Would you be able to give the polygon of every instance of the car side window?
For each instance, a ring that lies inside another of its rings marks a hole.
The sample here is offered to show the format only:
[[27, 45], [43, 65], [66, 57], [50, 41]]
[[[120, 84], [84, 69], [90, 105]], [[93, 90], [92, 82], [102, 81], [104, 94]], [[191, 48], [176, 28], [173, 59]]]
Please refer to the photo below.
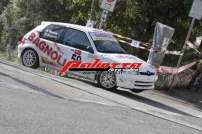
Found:
[[63, 42], [63, 44], [69, 46], [82, 50], [93, 53], [93, 49], [88, 39], [86, 34], [84, 32], [77, 30], [69, 28], [70, 29], [67, 29], [64, 35]]
[[45, 39], [59, 43], [62, 43], [62, 37], [65, 30], [65, 27], [57, 25], [49, 25], [48, 27], [44, 29], [42, 33], [40, 35], [41, 38]]

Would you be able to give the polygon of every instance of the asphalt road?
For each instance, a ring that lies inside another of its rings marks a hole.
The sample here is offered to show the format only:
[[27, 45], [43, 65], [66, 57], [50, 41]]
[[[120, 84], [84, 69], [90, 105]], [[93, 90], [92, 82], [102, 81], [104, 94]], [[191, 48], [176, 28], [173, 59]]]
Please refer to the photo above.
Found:
[[129, 91], [121, 89], [111, 92], [98, 88], [93, 84], [73, 79], [54, 76], [41, 71], [29, 69], [18, 65], [14, 65], [5, 61], [0, 60], [0, 134], [70, 134], [76, 134], [80, 133], [85, 134], [131, 134], [162, 134], [202, 134], [202, 113], [200, 109], [189, 103], [167, 96], [156, 91], [149, 91], [139, 94], [135, 94]]

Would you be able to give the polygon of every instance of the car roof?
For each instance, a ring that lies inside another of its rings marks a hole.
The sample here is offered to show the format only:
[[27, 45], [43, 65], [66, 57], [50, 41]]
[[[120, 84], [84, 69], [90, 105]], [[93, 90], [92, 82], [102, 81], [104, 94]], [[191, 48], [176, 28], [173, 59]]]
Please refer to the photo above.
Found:
[[88, 27], [75, 24], [66, 23], [58, 22], [50, 22], [44, 21], [40, 24], [43, 25], [48, 25], [52, 24], [55, 25], [53, 24], [58, 25], [68, 27], [76, 29], [81, 31], [88, 32], [102, 32], [112, 34], [111, 32], [108, 32], [101, 29], [99, 29]]

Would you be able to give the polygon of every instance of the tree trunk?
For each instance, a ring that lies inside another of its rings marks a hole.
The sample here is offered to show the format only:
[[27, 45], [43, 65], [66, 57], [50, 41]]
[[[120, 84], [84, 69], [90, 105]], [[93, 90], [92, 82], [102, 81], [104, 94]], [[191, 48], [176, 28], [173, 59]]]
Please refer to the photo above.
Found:
[[9, 39], [9, 41], [7, 45], [7, 50], [6, 48], [7, 52], [7, 59], [10, 60], [11, 60], [12, 56], [11, 45], [11, 39]]

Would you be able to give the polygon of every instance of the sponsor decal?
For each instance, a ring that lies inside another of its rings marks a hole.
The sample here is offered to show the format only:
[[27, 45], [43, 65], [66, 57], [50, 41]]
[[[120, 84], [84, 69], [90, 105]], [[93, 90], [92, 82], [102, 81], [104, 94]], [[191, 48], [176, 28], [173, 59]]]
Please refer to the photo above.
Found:
[[73, 50], [74, 52], [72, 55], [71, 59], [75, 61], [81, 61], [82, 60], [81, 53], [82, 55], [82, 51], [80, 50]]
[[120, 69], [135, 69], [133, 70], [139, 69], [142, 64], [143, 63], [105, 63], [100, 60], [100, 59], [96, 59], [91, 63], [87, 63], [80, 61], [74, 61], [76, 60], [66, 62], [66, 64], [60, 69], [60, 73], [63, 75], [64, 75], [69, 71], [106, 71]]
[[40, 38], [38, 33], [31, 33], [31, 34], [28, 38], [28, 40], [32, 42], [34, 44], [35, 44], [38, 49], [45, 54], [51, 58], [51, 60], [56, 61], [58, 64], [63, 66], [66, 62], [67, 61], [66, 59], [62, 60], [62, 55], [63, 53], [58, 46], [57, 43], [54, 43], [54, 46], [56, 46], [57, 50], [53, 50], [55, 49], [49, 45], [44, 41], [41, 39]]
[[138, 72], [142, 75], [150, 76], [155, 75], [155, 73], [148, 71], [144, 72]]

